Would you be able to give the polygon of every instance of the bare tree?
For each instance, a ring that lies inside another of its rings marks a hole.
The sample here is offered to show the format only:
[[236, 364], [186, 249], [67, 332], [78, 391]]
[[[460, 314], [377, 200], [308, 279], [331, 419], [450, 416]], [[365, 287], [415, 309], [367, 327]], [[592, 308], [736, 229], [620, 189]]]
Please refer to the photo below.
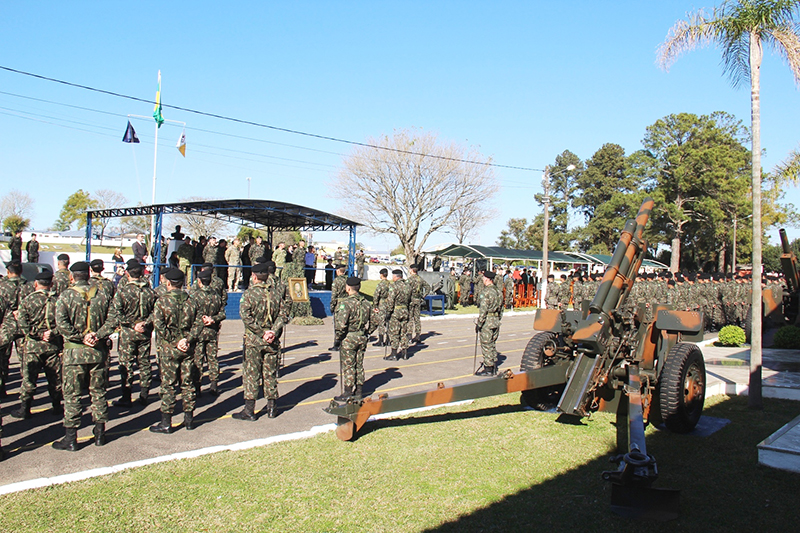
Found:
[[[230, 233], [230, 229], [229, 224], [221, 220], [196, 214], [180, 214], [171, 216], [170, 225], [181, 225], [184, 233], [196, 239], [200, 236], [219, 236]], [[179, 202], [190, 202], [210, 199], [199, 197], [182, 198]]]
[[[455, 236], [459, 244], [463, 244], [467, 237], [473, 234], [476, 229], [497, 216], [497, 209], [489, 208], [484, 205], [470, 202], [465, 202], [458, 205], [453, 214], [452, 222], [447, 225], [448, 232], [452, 232]], [[498, 187], [494, 187], [495, 191]]]
[[440, 143], [435, 134], [409, 130], [397, 130], [394, 135], [366, 141], [367, 146], [358, 146], [344, 162], [344, 167], [331, 184], [331, 195], [342, 200], [348, 217], [364, 224], [369, 232], [396, 235], [404, 249], [409, 265], [423, 248], [428, 238], [435, 232], [452, 227], [458, 210], [465, 212], [470, 205], [477, 214], [489, 209], [488, 205], [498, 188], [490, 159], [485, 158], [474, 148], [467, 149], [454, 143]]
[[15, 217], [21, 220], [30, 219], [33, 214], [33, 199], [26, 193], [13, 189], [0, 199], [0, 221], [10, 217]]
[[[97, 208], [104, 209], [123, 207], [128, 201], [124, 195], [118, 192], [107, 189], [102, 189], [95, 191], [94, 196], [97, 206]], [[98, 218], [97, 223], [101, 229], [101, 241], [104, 236], [106, 230], [112, 219], [108, 218]]]

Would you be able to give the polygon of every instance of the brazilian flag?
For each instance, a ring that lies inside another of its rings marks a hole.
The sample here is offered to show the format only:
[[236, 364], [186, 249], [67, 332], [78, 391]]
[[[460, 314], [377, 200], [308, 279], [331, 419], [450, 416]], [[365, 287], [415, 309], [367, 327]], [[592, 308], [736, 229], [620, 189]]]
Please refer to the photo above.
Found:
[[161, 90], [161, 74], [159, 69], [158, 78], [158, 88], [156, 96], [156, 102], [154, 110], [153, 116], [159, 128], [164, 123], [164, 119], [162, 115], [162, 109], [160, 96]]

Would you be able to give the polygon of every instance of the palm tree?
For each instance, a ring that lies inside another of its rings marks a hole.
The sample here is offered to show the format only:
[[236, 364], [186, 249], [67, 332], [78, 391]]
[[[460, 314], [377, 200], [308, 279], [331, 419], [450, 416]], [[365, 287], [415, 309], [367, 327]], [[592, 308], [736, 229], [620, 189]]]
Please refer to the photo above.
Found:
[[658, 51], [658, 62], [665, 70], [684, 52], [713, 42], [722, 49], [722, 66], [735, 89], [749, 79], [751, 88], [752, 178], [753, 219], [752, 332], [749, 392], [749, 407], [758, 409], [762, 408], [761, 366], [762, 362], [761, 277], [762, 254], [760, 106], [760, 70], [765, 43], [787, 61], [796, 81], [800, 85], [800, 37], [794, 20], [800, 13], [800, 0], [726, 0], [708, 16], [703, 10], [690, 13], [687, 20], [680, 20], [673, 27]]

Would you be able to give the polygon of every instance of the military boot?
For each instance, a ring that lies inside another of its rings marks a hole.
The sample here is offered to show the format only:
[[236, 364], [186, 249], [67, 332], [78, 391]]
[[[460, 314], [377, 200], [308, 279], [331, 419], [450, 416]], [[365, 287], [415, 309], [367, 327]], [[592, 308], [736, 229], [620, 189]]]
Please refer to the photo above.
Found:
[[195, 428], [193, 421], [193, 412], [189, 411], [190, 412], [184, 412], [184, 426], [186, 430], [194, 430]]
[[137, 401], [140, 405], [144, 406], [148, 405], [149, 401], [149, 388], [142, 388], [140, 392], [139, 397]]
[[267, 403], [267, 410], [266, 408], [268, 418], [274, 418], [277, 416], [276, 409], [276, 400], [274, 399], [269, 399]]
[[51, 396], [52, 413], [56, 416], [63, 416], [64, 412], [62, 404], [62, 395], [59, 393], [52, 393]]
[[78, 428], [65, 428], [65, 437], [60, 441], [56, 441], [52, 443], [52, 448], [59, 450], [73, 451], [73, 452], [77, 450], [77, 434]]
[[156, 433], [167, 434], [171, 433], [171, 424], [172, 414], [165, 413], [161, 413], [162, 418], [160, 423], [149, 427], [149, 431]]
[[475, 375], [480, 376], [491, 376], [495, 375], [496, 371], [495, 367], [494, 366], [490, 366], [482, 365], [482, 368], [478, 370], [475, 374]]
[[395, 361], [399, 360], [398, 359], [397, 349], [393, 348], [392, 347], [391, 352], [389, 355], [384, 357], [385, 360]]
[[408, 350], [409, 349], [405, 348], [402, 351], [402, 358], [403, 360], [407, 360], [409, 359]]
[[379, 334], [377, 337], [377, 339], [376, 343], [373, 344], [373, 346], [378, 347], [382, 347], [384, 346], [383, 335]]
[[219, 393], [218, 388], [218, 384], [217, 380], [212, 380], [209, 388], [209, 392], [214, 396], [217, 396]]
[[232, 418], [240, 420], [251, 421], [256, 421], [255, 408], [255, 400], [245, 400], [245, 405], [243, 410], [232, 415]]
[[345, 387], [342, 393], [341, 394], [334, 397], [334, 400], [339, 401], [345, 401], [352, 398], [353, 396], [353, 389], [349, 387]]
[[362, 385], [357, 385], [355, 388], [353, 396], [356, 401], [360, 401], [362, 398]]
[[97, 422], [94, 427], [93, 432], [95, 439], [95, 446], [102, 446], [106, 444], [105, 433], [105, 423], [101, 422]]
[[9, 413], [13, 418], [27, 419], [31, 417], [31, 413], [30, 409], [32, 401], [30, 398], [21, 402], [19, 409], [14, 410]]
[[131, 388], [122, 386], [121, 395], [120, 399], [114, 401], [112, 405], [119, 407], [123, 407], [127, 408], [132, 406], [131, 393]]

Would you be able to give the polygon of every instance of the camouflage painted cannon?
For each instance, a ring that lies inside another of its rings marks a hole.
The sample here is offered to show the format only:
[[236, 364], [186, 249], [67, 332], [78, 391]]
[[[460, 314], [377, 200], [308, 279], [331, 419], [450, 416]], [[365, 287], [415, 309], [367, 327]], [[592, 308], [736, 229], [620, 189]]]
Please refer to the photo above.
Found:
[[524, 402], [539, 410], [556, 404], [559, 412], [566, 415], [585, 417], [596, 411], [616, 412], [618, 427], [628, 431], [618, 431], [619, 469], [603, 473], [603, 477], [613, 483], [612, 508], [623, 514], [646, 514], [663, 518], [677, 517], [677, 491], [652, 489], [650, 485], [658, 477], [655, 459], [647, 453], [644, 428], [647, 423], [663, 424], [672, 431], [682, 433], [690, 432], [698, 423], [704, 404], [706, 377], [703, 355], [693, 341], [703, 340], [702, 313], [673, 310], [667, 305], [657, 305], [654, 320], [647, 322], [644, 305], [631, 309], [626, 302], [647, 249], [643, 234], [654, 202], [648, 198], [642, 205], [635, 219], [627, 222], [598, 290], [591, 302], [583, 302], [580, 310], [538, 310], [533, 327], [539, 331], [529, 342], [523, 354], [520, 372], [505, 371], [497, 377], [451, 387], [441, 385], [434, 391], [337, 404], [334, 400], [325, 411], [338, 417], [337, 436], [343, 440], [352, 440], [371, 415], [519, 391]]

